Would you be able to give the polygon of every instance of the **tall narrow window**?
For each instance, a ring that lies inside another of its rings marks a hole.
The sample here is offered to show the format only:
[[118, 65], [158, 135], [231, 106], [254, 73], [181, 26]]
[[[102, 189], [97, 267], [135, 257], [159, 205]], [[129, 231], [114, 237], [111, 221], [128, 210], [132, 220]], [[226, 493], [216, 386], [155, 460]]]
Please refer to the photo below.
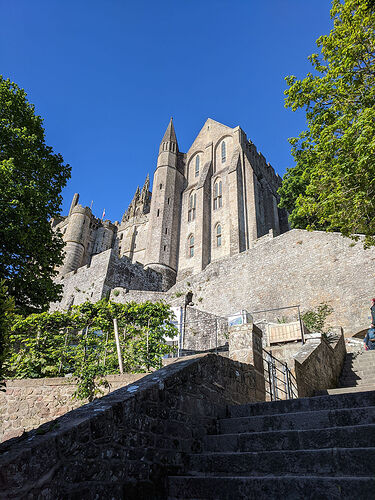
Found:
[[222, 207], [222, 181], [219, 179], [215, 182], [214, 187], [214, 210], [215, 210]]
[[195, 177], [198, 177], [199, 176], [200, 164], [200, 156], [198, 155], [196, 156], [195, 165]]
[[222, 240], [222, 231], [221, 224], [218, 224], [216, 227], [216, 246], [219, 247], [221, 246]]
[[188, 222], [190, 222], [194, 220], [195, 219], [196, 203], [196, 193], [192, 193], [189, 195], [188, 204]]
[[226, 145], [225, 141], [222, 141], [221, 146], [221, 159], [222, 163], [225, 163], [226, 161]]
[[189, 238], [189, 257], [193, 257], [194, 255], [194, 237], [192, 234]]

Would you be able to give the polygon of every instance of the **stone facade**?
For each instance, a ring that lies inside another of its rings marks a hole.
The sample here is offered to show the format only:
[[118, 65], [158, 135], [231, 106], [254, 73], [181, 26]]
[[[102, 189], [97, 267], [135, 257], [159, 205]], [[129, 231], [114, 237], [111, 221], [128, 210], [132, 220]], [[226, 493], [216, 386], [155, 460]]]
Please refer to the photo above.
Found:
[[[166, 293], [168, 298], [189, 290], [193, 291], [193, 303], [199, 298], [199, 309], [224, 317], [244, 309], [250, 312], [301, 304], [301, 314], [325, 301], [333, 307], [333, 312], [327, 319], [327, 324], [334, 326], [342, 326], [346, 335], [351, 335], [369, 327], [370, 298], [374, 296], [375, 286], [375, 248], [365, 250], [361, 241], [355, 242], [336, 233], [329, 233], [318, 231], [312, 232], [294, 229], [267, 241], [235, 256], [211, 263], [204, 271], [179, 281]], [[293, 313], [295, 320], [296, 308], [290, 313], [283, 311], [273, 312], [269, 314], [254, 314], [254, 320], [256, 324], [264, 318], [271, 322]]]
[[139, 263], [132, 264], [129, 258], [125, 256], [119, 257], [114, 249], [108, 249], [97, 255], [92, 256], [90, 264], [64, 274], [59, 275], [56, 281], [64, 285], [64, 292], [62, 301], [51, 305], [51, 310], [60, 309], [67, 309], [74, 304], [77, 305], [87, 301], [95, 302], [110, 295], [111, 291], [119, 287], [120, 290], [158, 290], [162, 289], [162, 276], [158, 273], [151, 269], [146, 269]]
[[[57, 279], [64, 284], [64, 296], [60, 303], [53, 306], [63, 309], [86, 300], [94, 301], [109, 295], [114, 300], [165, 300], [172, 305], [182, 305], [186, 292], [193, 291], [195, 308], [221, 319], [244, 308], [250, 312], [300, 304], [302, 313], [326, 301], [335, 309], [329, 320], [331, 325], [344, 327], [345, 334], [351, 335], [369, 327], [368, 300], [375, 294], [375, 276], [374, 271], [375, 249], [364, 250], [361, 241], [356, 243], [338, 234], [315, 231], [289, 230], [285, 211], [278, 208], [277, 190], [282, 181], [239, 127], [231, 128], [208, 118], [187, 153], [180, 152], [172, 119], [160, 145], [152, 192], [148, 177], [142, 189], [138, 188], [120, 223], [96, 219], [89, 208], [78, 205], [79, 197], [75, 194], [68, 216], [53, 220], [53, 227], [62, 232], [66, 245], [66, 257]], [[189, 348], [207, 348], [209, 334], [201, 332], [201, 339], [189, 337]], [[277, 320], [276, 314], [264, 318], [258, 315], [253, 318], [256, 323], [264, 319], [270, 322]]]
[[138, 188], [120, 223], [94, 217], [90, 208], [79, 205], [79, 194], [74, 195], [68, 216], [55, 219], [52, 223], [54, 229], [61, 231], [65, 242], [65, 260], [59, 271], [64, 276], [85, 266], [91, 267], [95, 256], [111, 249], [120, 257], [126, 256], [132, 263], [138, 262], [160, 273], [164, 279], [160, 289], [166, 290], [175, 283], [177, 274], [184, 276], [201, 271], [211, 262], [227, 256], [235, 255], [251, 247], [256, 239], [265, 235], [271, 230], [278, 234], [288, 229], [286, 212], [277, 208], [278, 199], [277, 190], [281, 183], [280, 178], [239, 127], [231, 128], [212, 120], [208, 119], [187, 153], [180, 153], [172, 119], [160, 144], [152, 194], [149, 189], [150, 182], [148, 176], [142, 190]]

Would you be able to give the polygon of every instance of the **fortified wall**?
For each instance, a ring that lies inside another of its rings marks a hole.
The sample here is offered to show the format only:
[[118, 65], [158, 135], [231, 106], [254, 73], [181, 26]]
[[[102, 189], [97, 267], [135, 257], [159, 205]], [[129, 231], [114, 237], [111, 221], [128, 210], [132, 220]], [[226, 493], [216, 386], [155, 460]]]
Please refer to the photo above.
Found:
[[[275, 237], [270, 234], [259, 239], [252, 248], [235, 256], [211, 263], [203, 272], [180, 280], [165, 294], [143, 291], [122, 290], [117, 297], [112, 294], [110, 299], [124, 302], [131, 300], [139, 301], [164, 299], [173, 306], [182, 305], [186, 291], [193, 291], [193, 302], [199, 310], [221, 317], [225, 317], [243, 309], [252, 312], [300, 304], [302, 313], [315, 308], [323, 302], [333, 306], [333, 312], [326, 321], [331, 326], [342, 326], [347, 337], [369, 327], [369, 316], [370, 298], [374, 296], [375, 286], [375, 248], [364, 249], [361, 241], [356, 242], [337, 233], [315, 232], [295, 229]], [[275, 320], [297, 312], [293, 309], [290, 313], [286, 311], [274, 312], [272, 318], [262, 313], [253, 315], [256, 324], [264, 319]], [[190, 343], [197, 348], [198, 337], [193, 337]]]
[[162, 289], [162, 275], [151, 269], [144, 269], [142, 265], [137, 263], [133, 264], [126, 256], [119, 258], [115, 250], [109, 249], [91, 258], [90, 264], [81, 267], [64, 275], [60, 275], [56, 280], [57, 283], [64, 285], [63, 301], [52, 304], [51, 310], [63, 310], [67, 309], [73, 305], [78, 305], [86, 301], [95, 302], [109, 295], [112, 289], [119, 287], [124, 290], [153, 290], [157, 291]]
[[[329, 320], [332, 326], [342, 326], [347, 336], [369, 328], [369, 299], [375, 295], [375, 278], [374, 271], [375, 249], [364, 250], [362, 242], [344, 238], [340, 234], [315, 231], [289, 230], [286, 211], [278, 207], [281, 179], [240, 127], [231, 128], [208, 118], [186, 154], [179, 150], [175, 129], [171, 119], [160, 145], [152, 192], [148, 176], [142, 189], [138, 188], [120, 223], [94, 217], [90, 208], [78, 204], [78, 195], [74, 195], [68, 216], [56, 219], [52, 224], [55, 229], [61, 231], [66, 245], [66, 257], [57, 282], [65, 284], [63, 300], [52, 308], [64, 309], [87, 300], [96, 301], [110, 294], [112, 300], [124, 301], [165, 300], [173, 306], [183, 306], [187, 291], [193, 292], [193, 301], [200, 317], [190, 320], [201, 324], [199, 336], [195, 335], [195, 328], [191, 325], [186, 346], [212, 345], [212, 338], [204, 337], [203, 312], [214, 316], [213, 322], [244, 309], [251, 312], [300, 304], [302, 313], [324, 303], [331, 305], [334, 311]], [[287, 315], [281, 310], [279, 318], [254, 315], [255, 322], [276, 320]]]
[[[375, 286], [375, 248], [364, 249], [361, 241], [356, 242], [337, 233], [329, 233], [317, 231], [312, 232], [294, 229], [276, 237], [263, 240], [247, 251], [226, 259], [212, 263], [202, 272], [179, 281], [167, 292], [166, 297], [171, 298], [182, 292], [189, 290], [193, 292], [194, 302], [199, 300], [199, 309], [221, 316], [226, 316], [243, 309], [251, 312], [300, 304], [302, 313], [324, 302], [333, 306], [333, 313], [327, 318], [330, 325], [343, 327], [345, 334], [350, 335], [369, 327], [369, 316], [370, 298], [374, 296]], [[262, 320], [262, 315], [254, 315], [255, 322]], [[280, 310], [280, 318], [287, 313]]]

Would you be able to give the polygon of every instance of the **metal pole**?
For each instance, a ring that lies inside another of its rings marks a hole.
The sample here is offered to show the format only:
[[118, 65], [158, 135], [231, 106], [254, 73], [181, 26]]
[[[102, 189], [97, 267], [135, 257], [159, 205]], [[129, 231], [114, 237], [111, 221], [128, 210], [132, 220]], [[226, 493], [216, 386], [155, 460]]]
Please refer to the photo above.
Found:
[[215, 318], [215, 352], [217, 356], [218, 354], [218, 335], [217, 326], [218, 328], [217, 322], [217, 318]]
[[298, 310], [298, 319], [300, 326], [301, 335], [302, 343], [303, 345], [305, 342], [305, 340], [303, 330], [303, 326], [300, 313], [300, 307], [299, 305], [297, 306]]
[[[66, 327], [65, 332], [64, 349], [66, 351], [67, 342], [67, 338], [68, 332], [67, 334], [68, 329]], [[60, 361], [58, 374], [62, 373], [61, 372], [62, 364], [62, 359], [64, 358], [61, 358]]]
[[184, 343], [186, 327], [186, 313], [187, 305], [186, 302], [184, 306], [183, 319], [183, 332], [181, 342], [180, 355], [180, 357], [184, 348]]
[[[88, 330], [89, 326], [87, 324], [85, 333], [84, 338], [84, 361], [86, 361], [87, 349], [87, 340]], [[82, 332], [83, 334], [83, 331]]]
[[146, 367], [149, 372], [149, 321], [148, 319], [148, 324], [146, 336], [147, 354]]
[[107, 347], [108, 339], [108, 332], [107, 330], [106, 335], [105, 348], [104, 355], [103, 366], [107, 365], [106, 364]]
[[121, 353], [119, 338], [118, 329], [117, 318], [114, 318], [113, 321], [114, 327], [114, 331], [116, 343], [118, 359], [120, 374], [123, 374], [123, 365]]
[[285, 364], [285, 368], [286, 386], [286, 391], [288, 395], [288, 399], [292, 398], [291, 397], [290, 387], [289, 376], [289, 370], [286, 362]]

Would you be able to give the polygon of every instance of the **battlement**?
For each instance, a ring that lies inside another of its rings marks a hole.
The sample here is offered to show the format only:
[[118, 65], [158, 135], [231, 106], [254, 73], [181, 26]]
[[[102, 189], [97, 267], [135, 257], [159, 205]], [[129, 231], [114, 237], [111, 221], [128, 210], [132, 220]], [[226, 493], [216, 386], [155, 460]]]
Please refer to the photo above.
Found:
[[282, 182], [281, 177], [277, 174], [272, 166], [266, 159], [264, 155], [259, 151], [257, 149], [254, 143], [253, 144], [250, 139], [246, 144], [246, 149], [245, 151], [249, 161], [251, 164], [257, 176], [260, 181], [264, 176], [272, 188], [276, 191], [280, 187]]

